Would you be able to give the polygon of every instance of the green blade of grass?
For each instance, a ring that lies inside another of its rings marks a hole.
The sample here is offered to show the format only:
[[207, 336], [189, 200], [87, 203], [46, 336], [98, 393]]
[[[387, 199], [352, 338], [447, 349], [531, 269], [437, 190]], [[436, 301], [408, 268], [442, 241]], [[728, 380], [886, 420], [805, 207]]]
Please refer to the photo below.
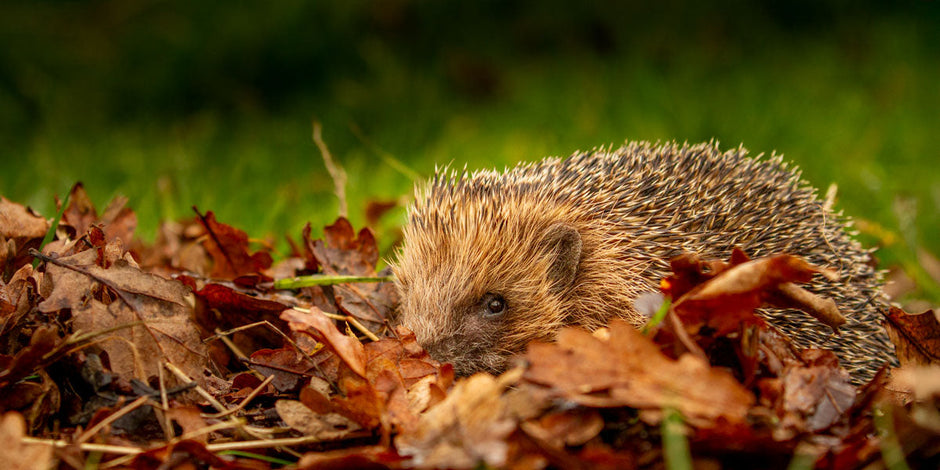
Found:
[[891, 408], [887, 406], [876, 406], [873, 414], [875, 427], [880, 438], [880, 445], [883, 462], [888, 469], [893, 470], [911, 470], [905, 459], [905, 455], [894, 429], [893, 414]]
[[[54, 236], [61, 219], [68, 205], [70, 195], [72, 191], [68, 191], [63, 200], [62, 204], [53, 221], [49, 229], [42, 240], [39, 250], [41, 252], [46, 245], [51, 242]], [[34, 258], [32, 265], [33, 269], [37, 268], [40, 262], [40, 258]]]
[[670, 470], [692, 470], [692, 461], [687, 439], [684, 433], [684, 420], [678, 410], [668, 406], [664, 408], [664, 418], [661, 425], [662, 439], [666, 468]]
[[340, 275], [310, 275], [276, 280], [273, 284], [273, 288], [282, 290], [304, 288], [302, 287], [320, 286], [351, 283], [388, 282], [394, 280], [393, 276], [362, 276]]

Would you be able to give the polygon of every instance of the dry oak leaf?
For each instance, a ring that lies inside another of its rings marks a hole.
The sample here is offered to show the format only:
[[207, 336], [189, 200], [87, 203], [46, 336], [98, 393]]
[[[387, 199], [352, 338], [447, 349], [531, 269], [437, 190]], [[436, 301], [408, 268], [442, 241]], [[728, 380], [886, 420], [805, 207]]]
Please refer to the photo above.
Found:
[[0, 416], [0, 460], [5, 470], [24, 470], [52, 468], [53, 458], [53, 446], [25, 443], [21, 440], [26, 436], [26, 422], [21, 414], [14, 412], [9, 412]]
[[792, 282], [808, 282], [819, 269], [797, 257], [789, 255], [777, 255], [741, 263], [724, 270], [708, 281], [697, 286], [677, 300], [673, 307], [690, 333], [696, 334], [703, 326], [713, 330], [715, 336], [722, 336], [739, 329], [742, 323], [761, 323], [760, 319], [754, 315], [753, 310], [767, 303], [785, 302], [781, 307], [801, 307], [834, 329], [845, 322], [831, 299], [823, 299], [796, 286]]
[[304, 376], [300, 374], [313, 369], [317, 365], [309, 361], [307, 356], [300, 353], [294, 348], [266, 349], [260, 349], [252, 353], [250, 358], [255, 369], [264, 376], [274, 376], [272, 384], [276, 390], [283, 393], [297, 390], [303, 384]]
[[68, 205], [64, 211], [60, 222], [60, 226], [65, 227], [71, 227], [75, 232], [75, 239], [84, 234], [92, 225], [98, 221], [98, 215], [93, 203], [88, 196], [82, 183], [78, 182], [71, 188], [68, 200]]
[[[309, 233], [304, 233], [308, 250], [325, 274], [336, 274], [366, 276], [376, 276], [375, 268], [379, 258], [377, 243], [371, 229], [363, 228], [357, 234], [346, 218], [339, 218], [335, 223], [324, 228], [324, 241], [320, 240], [309, 241]], [[390, 316], [398, 302], [397, 291], [393, 283], [366, 283], [344, 284], [333, 286], [337, 306], [344, 312], [359, 319], [368, 321], [367, 325], [375, 334], [384, 326], [386, 318]]]
[[8, 239], [20, 238], [25, 239], [42, 238], [45, 234], [49, 227], [48, 222], [42, 217], [31, 210], [19, 204], [12, 202], [1, 196], [0, 197], [0, 237]]
[[206, 248], [214, 262], [210, 277], [224, 279], [233, 279], [243, 275], [259, 273], [272, 265], [273, 261], [269, 253], [261, 250], [250, 255], [248, 235], [243, 231], [223, 223], [216, 221], [214, 213], [210, 211], [203, 215], [197, 211], [199, 219], [206, 231], [208, 236], [204, 242]]
[[[112, 371], [129, 378], [135, 377], [145, 381], [158, 373], [162, 361], [172, 362], [190, 377], [201, 383], [207, 360], [206, 349], [199, 336], [197, 327], [193, 320], [194, 300], [189, 288], [179, 282], [141, 271], [128, 255], [115, 260], [106, 268], [97, 265], [98, 250], [91, 249], [71, 256], [48, 261], [43, 281], [46, 298], [38, 307], [42, 312], [53, 312], [68, 308], [72, 311], [74, 330], [88, 333], [120, 327], [142, 321], [146, 324], [116, 329], [100, 339], [100, 345], [109, 355]], [[94, 291], [98, 285], [107, 286], [116, 297], [101, 295], [99, 300]], [[108, 245], [113, 249], [120, 246], [121, 241], [114, 241]]]
[[360, 429], [356, 423], [337, 413], [329, 413], [321, 414], [315, 412], [299, 401], [282, 399], [275, 402], [275, 408], [279, 416], [289, 427], [302, 433], [307, 436], [312, 436], [324, 440], [334, 440], [343, 438], [351, 432]]
[[357, 338], [342, 333], [337, 329], [333, 320], [329, 319], [324, 312], [317, 308], [312, 306], [309, 314], [293, 309], [288, 309], [281, 313], [280, 318], [288, 322], [291, 331], [313, 335], [320, 339], [331, 349], [357, 374], [361, 377], [366, 377], [366, 353], [364, 348]]
[[101, 227], [101, 235], [108, 241], [120, 239], [127, 244], [131, 243], [137, 224], [137, 218], [135, 213], [127, 207], [128, 199], [123, 196], [116, 196], [109, 204], [103, 213], [99, 216], [82, 183], [76, 183], [71, 190], [69, 197], [69, 205], [63, 213], [60, 227], [71, 227], [74, 231], [74, 238], [79, 238], [88, 233], [96, 226]]
[[400, 455], [412, 457], [411, 465], [424, 468], [478, 468], [481, 463], [491, 467], [500, 467], [506, 463], [509, 449], [507, 439], [518, 425], [502, 395], [510, 381], [504, 377], [497, 378], [485, 373], [479, 373], [464, 380], [458, 381], [445, 400], [439, 403], [420, 416], [418, 425], [412, 430], [398, 435], [394, 441]]
[[608, 338], [602, 339], [582, 329], [566, 328], [560, 331], [555, 344], [531, 343], [525, 356], [530, 364], [524, 375], [525, 381], [549, 387], [559, 396], [589, 407], [611, 407], [628, 406], [645, 412], [640, 416], [653, 424], [661, 419], [660, 410], [668, 406], [678, 409], [690, 424], [700, 427], [709, 427], [719, 424], [722, 420], [734, 423], [743, 421], [750, 406], [755, 400], [753, 394], [738, 383], [730, 373], [710, 366], [704, 359], [688, 354], [674, 360], [662, 354], [657, 346], [626, 322], [618, 319], [611, 322]]
[[886, 317], [885, 326], [888, 333], [896, 348], [896, 354], [901, 365], [919, 365], [940, 364], [940, 324], [935, 311], [928, 310], [919, 314], [909, 314], [899, 308], [891, 307]]
[[340, 216], [335, 223], [324, 228], [324, 241], [314, 239], [308, 249], [312, 252], [318, 263], [326, 274], [337, 274], [367, 276], [375, 275], [375, 267], [379, 257], [376, 241], [370, 229], [366, 228], [361, 229], [357, 234], [348, 220]]

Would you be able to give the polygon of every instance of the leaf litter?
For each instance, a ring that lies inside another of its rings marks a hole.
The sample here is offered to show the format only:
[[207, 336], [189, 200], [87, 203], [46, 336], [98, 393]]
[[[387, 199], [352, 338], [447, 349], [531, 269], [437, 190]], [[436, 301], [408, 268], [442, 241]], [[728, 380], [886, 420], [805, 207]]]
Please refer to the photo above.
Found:
[[52, 242], [41, 246], [51, 222], [23, 206], [0, 197], [0, 459], [11, 468], [303, 468], [658, 468], [676, 464], [675, 448], [688, 466], [784, 468], [801, 461], [805, 468], [897, 468], [899, 461], [913, 468], [937, 468], [940, 456], [940, 323], [933, 310], [913, 315], [893, 307], [884, 319], [898, 350], [901, 368], [883, 371], [857, 389], [830, 350], [798, 349], [754, 312], [763, 305], [802, 309], [836, 331], [844, 319], [831, 300], [814, 296], [797, 285], [827, 271], [786, 254], [751, 260], [737, 249], [725, 260], [704, 260], [690, 253], [671, 260], [674, 274], [662, 282], [663, 293], [672, 300], [663, 322], [640, 332], [620, 320], [594, 332], [566, 327], [553, 343], [533, 343], [510, 370], [497, 377], [483, 373], [455, 379], [453, 366], [433, 360], [410, 332], [390, 325], [398, 299], [392, 282], [338, 284], [276, 290], [272, 281], [308, 275], [378, 276], [379, 251], [371, 229], [356, 230], [344, 217], [324, 228], [323, 240], [312, 239], [309, 224], [285, 257], [250, 241], [245, 232], [217, 220], [211, 211], [188, 220], [164, 222], [153, 245], [133, 238], [137, 215], [119, 198], [99, 215], [80, 185], [74, 186]]

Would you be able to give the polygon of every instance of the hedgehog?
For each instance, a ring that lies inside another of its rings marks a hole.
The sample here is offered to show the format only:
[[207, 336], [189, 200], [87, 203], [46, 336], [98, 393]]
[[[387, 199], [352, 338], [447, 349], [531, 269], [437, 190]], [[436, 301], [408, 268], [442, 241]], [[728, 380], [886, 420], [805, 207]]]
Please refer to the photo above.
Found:
[[419, 343], [437, 360], [453, 363], [458, 376], [481, 371], [500, 373], [532, 340], [551, 341], [562, 327], [576, 325], [593, 330], [620, 316], [638, 327], [649, 319], [634, 306], [639, 295], [658, 291], [659, 282], [670, 273], [669, 259], [686, 251], [708, 258], [724, 258], [737, 246], [753, 257], [783, 253], [793, 254], [838, 273], [838, 282], [818, 277], [806, 288], [834, 300], [848, 320], [838, 335], [806, 314], [765, 315], [798, 346], [832, 349], [856, 382], [866, 381], [886, 362], [893, 362], [893, 348], [880, 322], [887, 301], [880, 288], [882, 273], [873, 267], [870, 253], [853, 238], [850, 219], [830, 210], [796, 168], [792, 168], [778, 155], [750, 157], [743, 146], [723, 152], [715, 141], [698, 144], [629, 142], [617, 149], [609, 147], [526, 163], [504, 170], [455, 171], [441, 168], [426, 184], [418, 184], [403, 235], [402, 247], [392, 265], [401, 301], [395, 321], [413, 331]]

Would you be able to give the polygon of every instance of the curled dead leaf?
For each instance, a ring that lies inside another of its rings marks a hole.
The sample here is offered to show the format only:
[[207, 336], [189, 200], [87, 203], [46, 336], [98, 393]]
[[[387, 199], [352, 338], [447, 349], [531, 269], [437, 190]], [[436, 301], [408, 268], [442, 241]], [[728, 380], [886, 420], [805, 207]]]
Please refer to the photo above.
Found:
[[414, 430], [398, 435], [395, 439], [395, 444], [400, 454], [411, 457], [414, 465], [424, 467], [474, 468], [483, 463], [489, 466], [498, 467], [506, 463], [509, 447], [506, 439], [516, 427], [516, 421], [509, 413], [502, 395], [506, 385], [488, 374], [480, 373], [458, 382], [445, 400], [421, 415], [419, 422]]
[[322, 311], [315, 307], [311, 307], [310, 312], [306, 313], [293, 309], [288, 309], [281, 313], [280, 318], [289, 322], [290, 329], [296, 332], [314, 335], [326, 343], [354, 372], [365, 378], [365, 369], [366, 355], [362, 345], [357, 338], [339, 332], [333, 321], [326, 316]]
[[[744, 420], [749, 407], [754, 401], [754, 396], [725, 371], [712, 368], [701, 358], [686, 354], [675, 360], [663, 355], [658, 347], [629, 324], [618, 319], [610, 323], [610, 335], [608, 340], [600, 339], [579, 328], [565, 328], [559, 333], [556, 344], [532, 343], [525, 356], [529, 363], [524, 377], [526, 381], [551, 388], [556, 395], [589, 407], [627, 406], [643, 410], [659, 411], [668, 405], [679, 410], [690, 424], [705, 427], [718, 425], [721, 421], [740, 422]], [[654, 422], [658, 422], [659, 416], [648, 414]]]

